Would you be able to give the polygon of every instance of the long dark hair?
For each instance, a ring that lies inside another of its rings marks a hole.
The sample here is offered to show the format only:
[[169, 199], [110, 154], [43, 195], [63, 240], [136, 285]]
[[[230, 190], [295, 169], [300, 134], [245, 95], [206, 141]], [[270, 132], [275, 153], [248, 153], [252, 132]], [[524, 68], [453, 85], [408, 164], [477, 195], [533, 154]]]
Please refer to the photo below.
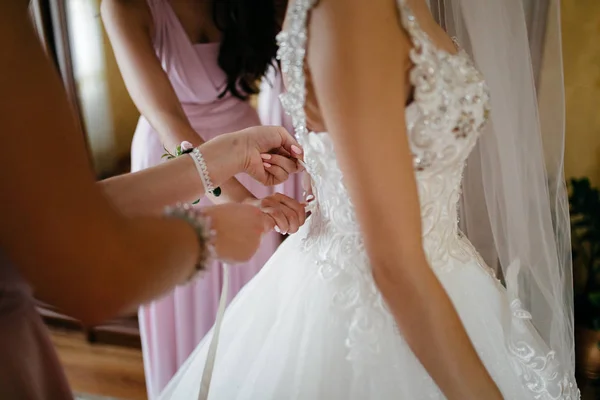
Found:
[[213, 0], [213, 19], [222, 36], [218, 59], [219, 66], [227, 75], [226, 85], [219, 97], [225, 96], [228, 92], [239, 99], [246, 100], [250, 95], [257, 94], [259, 90], [258, 83], [274, 60], [277, 51], [276, 34], [281, 30], [281, 7], [274, 4], [282, 2], [274, 0]]

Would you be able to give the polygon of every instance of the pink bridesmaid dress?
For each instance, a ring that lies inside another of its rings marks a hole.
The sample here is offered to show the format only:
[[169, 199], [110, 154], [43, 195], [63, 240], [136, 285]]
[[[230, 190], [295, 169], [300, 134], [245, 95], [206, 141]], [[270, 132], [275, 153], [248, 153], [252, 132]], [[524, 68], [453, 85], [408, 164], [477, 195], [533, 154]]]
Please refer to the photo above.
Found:
[[[155, 26], [154, 47], [163, 68], [166, 72], [188, 118], [195, 131], [205, 141], [222, 134], [261, 124], [257, 111], [247, 102], [240, 100], [228, 94], [219, 99], [226, 80], [226, 75], [218, 65], [219, 43], [192, 44], [167, 0], [148, 0]], [[139, 316], [147, 390], [150, 400], [156, 397], [214, 323], [222, 282], [222, 268], [216, 262], [210, 272], [202, 279], [178, 288], [163, 298], [140, 308]], [[158, 134], [149, 123], [147, 119], [141, 116], [133, 140], [131, 154], [133, 172], [159, 164], [164, 150]], [[232, 297], [258, 272], [283, 239], [280, 235], [273, 233], [265, 236], [259, 251], [251, 261], [244, 265], [237, 265], [230, 270], [230, 292]], [[259, 198], [272, 194], [277, 188], [268, 188], [243, 175], [237, 177], [246, 188]], [[279, 192], [288, 189], [288, 195], [295, 196], [291, 183], [286, 186], [280, 185]], [[204, 199], [201, 205], [211, 205], [210, 201]], [[173, 183], [177, 185], [177, 179], [173, 176]]]

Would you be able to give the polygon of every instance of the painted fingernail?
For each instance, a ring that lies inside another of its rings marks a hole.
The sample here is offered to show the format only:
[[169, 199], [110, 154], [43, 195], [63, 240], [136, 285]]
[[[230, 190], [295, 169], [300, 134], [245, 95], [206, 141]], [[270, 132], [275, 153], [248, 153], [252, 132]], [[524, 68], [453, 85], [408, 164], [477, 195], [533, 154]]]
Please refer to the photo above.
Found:
[[274, 228], [274, 229], [277, 233], [281, 233], [281, 232], [280, 228], [276, 225]]
[[263, 163], [264, 167], [266, 168], [270, 168], [272, 165], [270, 163], [264, 162]]
[[309, 195], [306, 197], [306, 201], [310, 201], [314, 200], [315, 197], [313, 195]]
[[300, 154], [302, 154], [302, 150], [298, 147], [296, 145], [292, 145], [291, 148], [293, 152], [299, 155]]
[[269, 154], [261, 154], [261, 158], [265, 160], [269, 160], [273, 157]]

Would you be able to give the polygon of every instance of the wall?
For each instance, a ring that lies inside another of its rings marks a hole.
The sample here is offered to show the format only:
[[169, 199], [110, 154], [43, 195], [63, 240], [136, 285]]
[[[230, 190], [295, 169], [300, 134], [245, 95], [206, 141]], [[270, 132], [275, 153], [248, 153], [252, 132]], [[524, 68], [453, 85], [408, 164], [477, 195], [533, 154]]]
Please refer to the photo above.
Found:
[[112, 111], [115, 146], [114, 150], [116, 155], [121, 159], [130, 153], [131, 142], [139, 117], [139, 112], [130, 97], [125, 85], [117, 64], [109, 41], [103, 28], [103, 41], [106, 65], [106, 73], [107, 83], [109, 90], [109, 103]]
[[[83, 112], [97, 170], [102, 171], [115, 167], [116, 161], [128, 155], [132, 136], [139, 115], [125, 88], [99, 16], [99, 0], [68, 0], [69, 8], [72, 13], [70, 20], [77, 21], [79, 45], [74, 46], [75, 65], [79, 65], [78, 81], [83, 104]], [[562, 1], [562, 25], [566, 106], [566, 141], [565, 170], [567, 176], [589, 176], [595, 184], [600, 185], [600, 88], [600, 46], [597, 41], [600, 36], [600, 1], [596, 0]], [[547, 73], [548, 79], [558, 79]], [[546, 121], [552, 120], [552, 116], [547, 116]], [[543, 100], [543, 88], [540, 93]]]
[[582, 0], [572, 1], [562, 1], [562, 23], [563, 45], [566, 97], [566, 144], [565, 169], [567, 177], [572, 176], [589, 176], [595, 185], [600, 185], [600, 44], [600, 0]]

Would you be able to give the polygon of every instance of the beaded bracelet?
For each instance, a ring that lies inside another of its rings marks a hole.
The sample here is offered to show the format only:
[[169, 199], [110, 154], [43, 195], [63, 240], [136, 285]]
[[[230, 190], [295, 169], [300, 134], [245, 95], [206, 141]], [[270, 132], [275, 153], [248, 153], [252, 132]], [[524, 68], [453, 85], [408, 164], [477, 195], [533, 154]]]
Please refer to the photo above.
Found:
[[188, 204], [178, 204], [173, 207], [167, 207], [165, 210], [165, 216], [183, 220], [192, 226], [196, 234], [200, 249], [200, 253], [194, 271], [187, 281], [192, 280], [203, 273], [211, 260], [216, 259], [216, 252], [214, 244], [215, 243], [216, 233], [211, 227], [211, 221], [209, 217], [200, 210]]
[[[209, 175], [206, 163], [199, 149], [194, 147], [191, 143], [184, 141], [176, 148], [175, 154], [170, 153], [167, 149], [163, 147], [165, 151], [161, 158], [172, 159], [187, 154], [191, 157], [198, 171], [206, 193], [213, 195], [215, 197], [219, 197], [222, 191], [220, 187], [214, 187]], [[197, 204], [199, 200], [193, 203], [193, 204]]]
[[201, 178], [203, 184], [206, 192], [216, 197], [220, 197], [221, 192], [220, 186], [215, 188], [211, 180], [209, 175], [207, 166], [205, 161], [199, 149], [200, 148], [194, 148], [189, 154], [193, 160]]

